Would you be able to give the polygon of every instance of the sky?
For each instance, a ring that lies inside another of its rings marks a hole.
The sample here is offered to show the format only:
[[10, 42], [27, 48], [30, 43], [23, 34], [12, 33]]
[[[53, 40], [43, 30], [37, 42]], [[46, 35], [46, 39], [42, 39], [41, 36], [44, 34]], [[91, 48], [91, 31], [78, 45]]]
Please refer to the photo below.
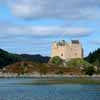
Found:
[[31, 54], [40, 54], [44, 56], [50, 56], [51, 54], [51, 46], [53, 41], [56, 41], [65, 40], [69, 42], [72, 40], [77, 39], [82, 43], [84, 50], [84, 56], [86, 56], [91, 52], [95, 50], [100, 47], [100, 0], [0, 0], [0, 48], [1, 48], [10, 52], [15, 53], [22, 54], [20, 53], [26, 54], [24, 53]]

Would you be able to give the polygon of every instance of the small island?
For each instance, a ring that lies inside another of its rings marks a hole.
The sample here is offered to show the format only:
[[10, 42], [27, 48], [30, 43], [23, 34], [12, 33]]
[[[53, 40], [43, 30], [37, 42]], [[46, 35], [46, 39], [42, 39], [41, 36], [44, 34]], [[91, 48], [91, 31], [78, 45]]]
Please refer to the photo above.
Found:
[[[69, 56], [67, 55], [72, 53], [65, 53], [68, 52], [64, 50], [67, 50], [63, 48], [65, 46], [67, 49], [66, 44], [65, 41], [64, 41], [57, 43], [57, 48], [61, 48], [59, 50], [62, 48], [62, 51], [58, 54], [62, 54], [60, 56], [56, 53], [55, 57], [53, 53], [55, 52], [53, 46], [53, 50], [52, 57], [44, 57], [40, 55], [36, 55], [20, 54], [22, 55], [17, 54], [13, 54], [8, 52], [1, 49], [0, 50], [0, 77], [3, 78], [36, 78], [41, 79], [43, 80], [41, 82], [39, 81], [37, 81], [41, 83], [46, 83], [46, 81], [43, 81], [44, 80], [47, 80], [47, 82], [55, 83], [88, 83], [93, 83], [100, 84], [100, 67], [99, 69], [100, 61], [99, 53], [100, 55], [100, 49], [98, 49], [92, 53], [91, 53], [86, 57], [84, 59], [83, 54], [83, 49], [79, 42], [80, 41], [72, 41], [72, 44], [69, 44], [73, 53], [71, 56]], [[73, 50], [78, 49], [78, 52]], [[63, 58], [67, 57], [67, 60]], [[77, 53], [80, 51], [80, 54]], [[65, 55], [63, 54], [66, 54], [66, 57]], [[57, 49], [56, 50], [57, 52]]]

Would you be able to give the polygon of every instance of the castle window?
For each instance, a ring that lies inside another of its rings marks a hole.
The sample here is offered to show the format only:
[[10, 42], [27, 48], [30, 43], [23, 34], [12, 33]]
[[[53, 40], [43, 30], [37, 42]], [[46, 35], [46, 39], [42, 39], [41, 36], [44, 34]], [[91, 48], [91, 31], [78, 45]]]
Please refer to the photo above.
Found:
[[63, 56], [63, 53], [60, 55]]

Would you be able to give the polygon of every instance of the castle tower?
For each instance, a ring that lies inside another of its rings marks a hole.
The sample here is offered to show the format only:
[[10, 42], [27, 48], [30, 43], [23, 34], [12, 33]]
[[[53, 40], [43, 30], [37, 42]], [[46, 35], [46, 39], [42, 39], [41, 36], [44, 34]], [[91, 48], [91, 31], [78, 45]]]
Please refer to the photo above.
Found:
[[51, 57], [58, 56], [63, 59], [65, 60], [69, 60], [75, 58], [83, 58], [83, 51], [82, 46], [78, 40], [73, 40], [69, 43], [68, 43], [63, 40], [59, 42], [53, 42], [52, 47], [52, 52]]

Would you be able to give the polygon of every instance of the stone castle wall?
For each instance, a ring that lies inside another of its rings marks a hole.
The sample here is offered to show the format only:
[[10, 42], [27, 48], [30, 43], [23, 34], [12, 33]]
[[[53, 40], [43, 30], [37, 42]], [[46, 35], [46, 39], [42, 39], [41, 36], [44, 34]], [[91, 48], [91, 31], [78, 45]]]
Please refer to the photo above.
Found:
[[51, 57], [58, 56], [63, 59], [65, 60], [69, 60], [75, 58], [83, 58], [83, 51], [82, 46], [78, 40], [72, 40], [71, 43], [66, 43], [64, 40], [60, 42], [54, 42], [52, 45], [52, 52]]

